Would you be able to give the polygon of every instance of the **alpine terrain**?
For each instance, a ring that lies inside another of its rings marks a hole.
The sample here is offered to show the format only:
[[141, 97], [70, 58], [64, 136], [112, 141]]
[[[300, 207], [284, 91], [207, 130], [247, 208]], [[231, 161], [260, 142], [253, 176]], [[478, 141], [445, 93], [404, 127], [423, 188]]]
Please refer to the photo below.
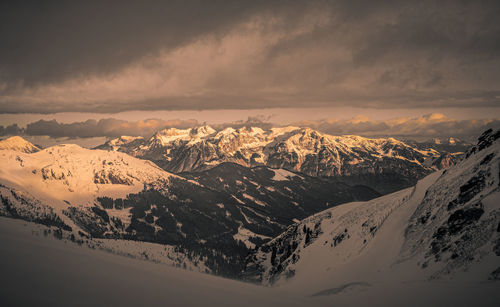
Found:
[[[263, 166], [287, 170], [317, 177], [332, 177], [349, 184], [368, 186], [382, 194], [391, 192], [414, 185], [417, 180], [434, 171], [455, 163], [457, 159], [446, 158], [447, 152], [440, 152], [432, 148], [419, 149], [392, 138], [371, 139], [353, 135], [335, 136], [324, 134], [309, 128], [290, 127], [273, 128], [267, 131], [256, 127], [234, 129], [230, 127], [217, 131], [209, 126], [202, 126], [197, 128], [181, 129], [172, 128], [159, 131], [148, 139], [125, 136], [111, 140], [96, 148], [128, 153], [133, 156], [152, 161], [169, 172], [178, 173], [203, 171], [225, 162], [232, 162], [246, 167]], [[442, 163], [443, 159], [449, 163]]]
[[[356, 293], [362, 292], [374, 302], [383, 302], [382, 292], [393, 289], [400, 294], [392, 297], [393, 304], [404, 304], [407, 296], [421, 293], [414, 305], [439, 303], [423, 299], [441, 296], [435, 293], [446, 293], [444, 303], [456, 302], [469, 305], [462, 295], [450, 295], [466, 287], [475, 298], [483, 290], [487, 295], [486, 303], [496, 301], [490, 286], [478, 286], [482, 282], [496, 282], [499, 278], [500, 237], [499, 178], [500, 131], [489, 130], [481, 135], [477, 144], [464, 153], [464, 159], [451, 167], [433, 172], [434, 168], [425, 166], [430, 156], [392, 139], [365, 141], [395, 146], [378, 159], [395, 163], [411, 163], [424, 174], [429, 173], [414, 186], [383, 196], [367, 185], [350, 185], [340, 176], [314, 176], [284, 167], [272, 168], [264, 163], [253, 166], [231, 161], [218, 161], [211, 166], [176, 174], [164, 170], [152, 162], [115, 150], [86, 149], [76, 145], [59, 145], [40, 150], [19, 137], [7, 143], [0, 152], [0, 215], [40, 224], [32, 233], [50, 235], [60, 240], [131, 257], [275, 287], [295, 301], [313, 305], [326, 305], [333, 294], [338, 302], [355, 305], [364, 303]], [[394, 153], [395, 148], [417, 155], [412, 162]], [[6, 223], [6, 231], [20, 231], [15, 224]], [[361, 158], [360, 149], [353, 145], [350, 153]], [[375, 147], [367, 159], [381, 150]], [[360, 141], [359, 137], [342, 137]], [[359, 159], [355, 165], [367, 163]]]
[[[419, 181], [416, 186], [365, 202], [354, 202], [331, 208], [307, 218], [291, 226], [282, 234], [260, 247], [248, 257], [245, 278], [260, 283], [277, 285], [284, 288], [315, 296], [326, 296], [351, 291], [366, 291], [368, 297], [374, 296], [377, 302], [383, 302], [380, 292], [388, 289], [410, 291], [429, 291], [433, 287], [452, 292], [452, 296], [463, 298], [459, 291], [474, 291], [481, 287], [481, 283], [496, 282], [500, 279], [500, 131], [488, 130], [480, 136], [477, 144], [466, 153], [466, 159], [448, 169], [436, 172]], [[498, 300], [498, 291], [494, 297]], [[398, 299], [404, 300], [404, 294]]]
[[320, 178], [297, 174], [283, 169], [272, 169], [265, 167], [247, 168], [231, 163], [223, 163], [207, 171], [183, 177], [166, 172], [150, 161], [138, 159], [121, 152], [85, 149], [76, 145], [57, 145], [31, 154], [8, 149], [0, 151], [0, 193], [1, 201], [0, 214], [56, 227], [62, 236], [62, 231], [73, 240], [108, 239], [97, 241], [105, 248], [115, 250], [121, 247], [110, 239], [131, 240], [166, 245], [168, 250], [175, 251], [172, 262], [176, 265], [197, 266], [197, 270], [237, 278], [243, 268], [245, 257], [251, 249], [273, 238], [295, 222], [324, 209], [354, 200], [367, 200], [379, 196], [377, 192], [365, 186], [352, 186], [326, 178]]

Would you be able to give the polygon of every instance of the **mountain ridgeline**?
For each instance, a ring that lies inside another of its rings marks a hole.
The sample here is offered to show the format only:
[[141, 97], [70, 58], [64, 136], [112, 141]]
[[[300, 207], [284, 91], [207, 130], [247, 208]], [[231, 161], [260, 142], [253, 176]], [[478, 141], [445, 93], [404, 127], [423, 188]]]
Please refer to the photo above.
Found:
[[133, 156], [152, 161], [167, 171], [174, 173], [195, 172], [204, 171], [224, 162], [231, 162], [247, 167], [264, 166], [282, 169], [317, 177], [333, 177], [350, 185], [364, 185], [384, 194], [414, 185], [419, 179], [441, 167], [446, 167], [458, 160], [455, 156], [445, 157], [446, 152], [440, 152], [432, 148], [420, 149], [392, 138], [371, 139], [358, 136], [335, 136], [324, 134], [309, 128], [288, 127], [272, 128], [268, 132], [256, 127], [234, 129], [229, 127], [219, 132], [208, 126], [186, 129], [178, 129], [172, 128], [159, 131], [149, 139], [137, 137], [122, 137], [111, 140], [96, 148], [124, 152]]
[[[320, 234], [316, 228], [303, 227], [300, 221], [344, 203], [356, 202], [360, 204], [390, 192], [410, 186], [441, 167], [447, 167], [446, 153], [431, 149], [418, 149], [394, 139], [370, 139], [357, 136], [330, 136], [307, 128], [285, 127], [265, 131], [259, 128], [224, 129], [220, 131], [204, 126], [185, 130], [173, 129], [162, 130], [149, 139], [138, 137], [119, 137], [91, 150], [74, 145], [58, 145], [41, 150], [20, 138], [7, 142], [0, 152], [0, 215], [36, 222], [55, 229], [58, 236], [80, 241], [115, 239], [159, 244], [169, 251], [170, 263], [233, 278], [239, 278], [243, 275], [248, 279], [276, 278], [287, 268], [274, 256], [270, 263], [283, 266], [277, 273], [267, 274], [259, 261], [250, 262], [248, 255], [259, 255], [272, 245], [280, 234], [302, 229], [309, 243]], [[375, 222], [366, 229], [380, 225]]]

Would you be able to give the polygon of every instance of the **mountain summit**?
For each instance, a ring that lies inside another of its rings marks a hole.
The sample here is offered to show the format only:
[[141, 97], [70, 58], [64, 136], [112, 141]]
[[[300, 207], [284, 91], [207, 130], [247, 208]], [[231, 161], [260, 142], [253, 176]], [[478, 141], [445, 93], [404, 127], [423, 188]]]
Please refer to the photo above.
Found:
[[19, 136], [13, 136], [3, 140], [0, 140], [0, 150], [11, 150], [26, 153], [33, 153], [41, 150], [40, 149], [40, 148], [27, 141], [23, 138]]

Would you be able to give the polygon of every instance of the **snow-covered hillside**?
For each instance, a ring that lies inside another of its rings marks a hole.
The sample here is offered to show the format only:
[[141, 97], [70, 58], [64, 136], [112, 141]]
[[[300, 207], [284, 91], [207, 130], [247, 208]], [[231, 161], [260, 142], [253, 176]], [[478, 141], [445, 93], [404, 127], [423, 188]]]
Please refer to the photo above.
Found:
[[229, 127], [219, 132], [208, 126], [203, 126], [198, 128], [182, 129], [169, 128], [158, 132], [149, 139], [118, 138], [109, 141], [97, 148], [125, 152], [134, 156], [153, 161], [166, 170], [175, 173], [206, 170], [224, 162], [232, 162], [248, 167], [265, 165], [274, 168], [280, 168], [315, 176], [331, 176], [340, 177], [347, 182], [365, 184], [383, 193], [412, 185], [420, 178], [433, 171], [439, 164], [433, 166], [431, 162], [423, 163], [430, 158], [435, 159], [441, 154], [430, 148], [422, 150], [392, 138], [371, 139], [353, 135], [335, 136], [324, 134], [309, 128], [289, 127], [273, 128], [267, 131], [257, 127], [233, 129]]
[[[64, 238], [60, 240], [55, 239], [52, 234], [44, 235], [47, 231], [45, 227], [21, 221], [0, 217], [0, 293], [0, 306], [269, 306], [301, 306], [308, 305], [308, 297], [295, 297], [284, 291], [266, 288], [196, 272], [180, 269], [150, 261], [144, 261], [145, 257], [125, 257], [103, 252], [99, 246], [92, 249], [77, 245]], [[157, 260], [148, 250], [149, 260]], [[157, 251], [163, 251], [164, 246]], [[130, 244], [138, 243], [126, 241]]]
[[27, 191], [34, 197], [41, 201], [50, 202], [52, 207], [65, 208], [69, 205], [92, 206], [96, 197], [100, 196], [117, 197], [124, 197], [130, 193], [136, 193], [142, 190], [145, 184], [151, 184], [157, 182], [167, 183], [170, 177], [175, 176], [164, 171], [151, 162], [136, 159], [124, 153], [85, 149], [77, 145], [68, 144], [51, 147], [32, 154], [28, 154], [10, 150], [0, 150], [0, 183], [15, 188]]
[[494, 132], [490, 130], [481, 136], [477, 145], [468, 152], [466, 160], [446, 170], [434, 173], [419, 181], [416, 186], [366, 202], [349, 203], [326, 210], [289, 227], [284, 233], [264, 245], [249, 257], [245, 274], [248, 279], [268, 284], [273, 283], [305, 293], [335, 285], [345, 285], [353, 281], [355, 287], [365, 288], [378, 283], [394, 282], [398, 283], [432, 279], [453, 279], [471, 282], [498, 280], [500, 276], [500, 184], [499, 176], [500, 152], [500, 131]]
[[282, 170], [272, 170], [265, 167], [250, 169], [231, 163], [222, 164], [212, 169], [185, 178], [166, 172], [150, 161], [135, 158], [122, 152], [84, 149], [76, 145], [58, 145], [30, 154], [7, 150], [0, 150], [0, 215], [23, 219], [62, 229], [78, 237], [89, 237], [105, 239], [129, 239], [175, 246], [192, 259], [206, 258], [210, 271], [235, 277], [239, 274], [249, 250], [277, 235], [295, 221], [327, 208], [349, 201], [370, 199], [380, 194], [362, 185], [353, 187], [341, 182], [296, 174]]
[[36, 152], [40, 150], [41, 149], [27, 141], [21, 137], [17, 136], [15, 136], [2, 140], [0, 140], [0, 150], [11, 150], [19, 152], [28, 153], [32, 153]]

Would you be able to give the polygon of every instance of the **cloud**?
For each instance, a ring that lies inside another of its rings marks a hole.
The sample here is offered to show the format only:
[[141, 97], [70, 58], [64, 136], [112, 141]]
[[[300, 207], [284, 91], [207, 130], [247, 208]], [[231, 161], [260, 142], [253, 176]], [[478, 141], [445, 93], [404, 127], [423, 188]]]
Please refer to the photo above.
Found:
[[91, 119], [84, 122], [64, 123], [60, 123], [55, 120], [45, 121], [47, 120], [41, 120], [28, 124], [25, 130], [26, 134], [32, 136], [41, 136], [45, 135], [55, 138], [61, 137], [80, 138], [103, 137], [116, 137], [124, 135], [137, 136], [149, 136], [159, 130], [172, 127], [181, 128], [187, 128], [199, 125], [196, 120], [165, 120], [153, 119], [134, 121], [132, 122], [110, 118], [111, 119], [102, 119], [98, 121]]
[[4, 4], [0, 9], [0, 113], [100, 112], [109, 113], [131, 110], [186, 110], [345, 106], [378, 108], [493, 107], [500, 105], [500, 24], [497, 19], [500, 14], [500, 3], [492, 1], [456, 2], [375, 1], [368, 5], [363, 1], [287, 1], [215, 2], [211, 1], [107, 2], [92, 4], [70, 2], [56, 5], [47, 1], [36, 4]]
[[347, 135], [345, 134], [360, 135], [370, 137], [385, 137], [414, 138], [419, 140], [437, 137], [458, 137], [466, 140], [473, 141], [484, 131], [489, 128], [500, 128], [500, 119], [488, 119], [478, 120], [474, 119], [462, 120], [453, 119], [439, 113], [434, 113], [417, 117], [407, 117], [384, 120], [371, 120], [369, 117], [361, 116], [346, 120], [327, 119], [315, 121], [309, 121], [305, 120], [292, 124], [300, 126], [307, 126], [329, 134], [338, 135]]
[[[439, 113], [433, 113], [428, 115], [413, 117], [403, 117], [381, 120], [376, 120], [364, 115], [359, 115], [350, 119], [338, 119], [304, 120], [285, 124], [302, 127], [309, 127], [330, 135], [359, 135], [369, 137], [395, 137], [405, 139], [423, 140], [438, 137], [442, 138], [456, 137], [473, 142], [484, 131], [489, 128], [500, 129], [500, 119], [474, 119], [458, 120]], [[195, 120], [181, 120], [177, 119], [169, 120], [152, 119], [135, 121], [127, 121], [110, 118], [97, 121], [92, 119], [82, 122], [60, 123], [55, 120], [41, 120], [27, 124], [27, 128], [21, 128], [16, 124], [4, 128], [0, 125], [0, 135], [47, 136], [51, 138], [92, 138], [105, 137], [110, 138], [124, 135], [149, 137], [158, 130], [175, 127], [182, 129], [200, 126], [206, 124]], [[237, 129], [243, 127], [259, 127], [265, 130], [284, 125], [272, 121], [273, 115], [249, 116], [246, 120], [240, 120], [210, 125], [218, 131], [228, 127]]]
[[[170, 120], [151, 119], [134, 121], [128, 121], [109, 118], [98, 120], [91, 119], [81, 122], [65, 123], [61, 123], [55, 120], [40, 120], [27, 124], [27, 128], [19, 128], [16, 124], [9, 126], [5, 129], [0, 125], [0, 132], [4, 131], [3, 135], [13, 135], [22, 134], [30, 136], [48, 136], [52, 138], [83, 138], [106, 137], [117, 137], [125, 135], [132, 136], [143, 136], [147, 137], [162, 129], [171, 128], [186, 129], [206, 124], [193, 119], [187, 120], [174, 119]], [[212, 125], [213, 128], [220, 130], [230, 127], [237, 129], [243, 127], [259, 127], [263, 129], [269, 129], [275, 125], [269, 121], [272, 116], [257, 115], [259, 116], [250, 116], [245, 120], [240, 120]]]
[[[0, 50], [0, 64], [3, 79], [21, 81], [29, 86], [44, 83], [56, 82], [79, 75], [96, 74], [104, 74], [115, 71], [142, 57], [153, 54], [160, 50], [171, 50], [188, 43], [208, 33], [222, 35], [228, 28], [251, 15], [270, 9], [266, 1], [258, 0], [243, 4], [235, 1], [218, 1], [186, 0], [158, 1], [154, 0], [146, 2], [129, 0], [63, 3], [49, 0], [41, 2], [37, 1], [9, 2], [3, 1], [0, 5], [0, 36], [2, 43]], [[285, 11], [284, 3], [274, 3], [271, 8], [282, 7]]]
[[259, 115], [255, 116], [250, 116], [245, 120], [240, 120], [219, 124], [215, 124], [211, 126], [217, 130], [221, 130], [230, 127], [236, 129], [245, 127], [249, 128], [252, 127], [256, 127], [260, 128], [264, 130], [268, 130], [277, 125], [270, 121], [273, 115]]
[[0, 136], [9, 135], [19, 135], [24, 133], [24, 129], [19, 127], [17, 124], [13, 124], [5, 127], [0, 125]]

